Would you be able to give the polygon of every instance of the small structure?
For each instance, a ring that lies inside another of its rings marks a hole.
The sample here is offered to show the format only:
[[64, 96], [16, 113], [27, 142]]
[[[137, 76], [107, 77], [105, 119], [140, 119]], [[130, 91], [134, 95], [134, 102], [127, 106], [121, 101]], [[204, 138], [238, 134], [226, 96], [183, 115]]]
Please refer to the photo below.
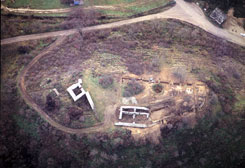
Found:
[[149, 79], [150, 84], [151, 83], [155, 83], [155, 81], [151, 76]]
[[[67, 90], [73, 99], [75, 101], [76, 101], [82, 97], [82, 96], [86, 94], [84, 89], [83, 89], [81, 85], [82, 83], [82, 79], [78, 79], [78, 83], [74, 84], [67, 89]], [[74, 91], [76, 88], [79, 88], [81, 92], [80, 93], [76, 95]]]
[[135, 115], [146, 115], [147, 118], [149, 118], [149, 109], [144, 107], [130, 106], [121, 106], [120, 111], [119, 117], [120, 121], [122, 119], [122, 115], [125, 114], [129, 115], [133, 115], [133, 118], [135, 118]]
[[[72, 85], [68, 88], [67, 89], [68, 92], [75, 102], [83, 96], [85, 95], [89, 103], [92, 110], [94, 110], [94, 104], [92, 99], [89, 93], [90, 92], [87, 92], [83, 89], [81, 83], [82, 85], [82, 79], [78, 79], [78, 83]], [[81, 93], [77, 94], [73, 91], [78, 88], [81, 91], [79, 92]]]
[[74, 0], [74, 5], [83, 5], [83, 0]]
[[57, 89], [55, 88], [52, 90], [57, 94], [55, 95], [59, 96], [59, 93]]
[[221, 25], [226, 19], [227, 17], [220, 9], [216, 7], [212, 12], [210, 15], [210, 17], [214, 20], [219, 24]]
[[191, 88], [186, 88], [186, 93], [189, 94], [193, 94], [193, 89]]
[[118, 122], [113, 125], [117, 126], [121, 126], [132, 127], [141, 128], [145, 128], [148, 126], [145, 124], [137, 124], [134, 122], [132, 123]]
[[[121, 120], [123, 116], [123, 114], [132, 115], [133, 117], [133, 119], [135, 119], [135, 115], [146, 115], [147, 118], [149, 118], [149, 109], [145, 107], [129, 106], [121, 106], [120, 109], [119, 120]], [[149, 127], [145, 124], [137, 123], [137, 124], [134, 122], [130, 123], [126, 122], [117, 122], [113, 125], [118, 126], [134, 127], [139, 128], [144, 128]]]

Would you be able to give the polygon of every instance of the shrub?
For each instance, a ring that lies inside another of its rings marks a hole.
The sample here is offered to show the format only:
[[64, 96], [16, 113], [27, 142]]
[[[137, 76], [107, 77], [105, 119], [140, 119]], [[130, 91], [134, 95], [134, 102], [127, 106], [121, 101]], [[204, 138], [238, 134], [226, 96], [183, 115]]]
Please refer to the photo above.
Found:
[[108, 75], [105, 75], [101, 77], [99, 81], [99, 83], [102, 87], [103, 88], [105, 89], [109, 87], [113, 84], [113, 80], [114, 81], [112, 77]]
[[186, 78], [186, 73], [185, 69], [181, 68], [179, 68], [175, 69], [172, 73], [172, 74], [175, 78], [179, 80], [179, 82], [184, 82]]
[[18, 50], [19, 54], [26, 54], [30, 52], [30, 48], [26, 46], [22, 46], [18, 47]]
[[160, 60], [159, 58], [154, 58], [151, 62], [149, 66], [149, 70], [155, 72], [160, 72], [161, 67]]
[[50, 93], [48, 96], [47, 94], [46, 101], [46, 110], [49, 111], [54, 111], [54, 110], [56, 106], [56, 105], [55, 101], [52, 97]]
[[128, 71], [134, 74], [138, 75], [142, 75], [144, 72], [144, 66], [142, 64], [135, 62], [137, 63], [128, 64], [127, 67], [128, 67]]
[[163, 85], [161, 84], [154, 84], [152, 87], [153, 90], [157, 93], [161, 93], [163, 89]]
[[69, 4], [73, 3], [73, 0], [61, 0], [59, 1], [63, 4]]
[[68, 113], [71, 120], [77, 120], [83, 115], [83, 111], [79, 109], [72, 107], [68, 109]]
[[144, 90], [144, 86], [142, 86], [142, 85], [135, 81], [131, 81], [129, 82], [128, 82], [127, 86], [124, 87], [123, 97], [130, 97], [136, 95], [140, 93]]
[[227, 69], [226, 67], [226, 71], [234, 77], [235, 79], [240, 80], [241, 78], [241, 76], [239, 72], [235, 67], [231, 66], [230, 65]]
[[69, 15], [67, 19], [61, 25], [62, 28], [66, 29], [77, 28], [81, 28], [86, 26], [93, 25], [97, 23], [97, 18], [99, 18], [100, 14], [97, 12], [93, 10], [85, 10], [81, 8], [76, 8], [72, 10], [72, 11]]

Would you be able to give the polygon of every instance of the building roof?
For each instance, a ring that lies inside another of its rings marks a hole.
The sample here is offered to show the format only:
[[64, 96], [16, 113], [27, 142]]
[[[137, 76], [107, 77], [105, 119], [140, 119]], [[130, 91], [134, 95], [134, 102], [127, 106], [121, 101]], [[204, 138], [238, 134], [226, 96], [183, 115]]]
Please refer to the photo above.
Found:
[[214, 20], [219, 24], [221, 24], [225, 21], [227, 17], [226, 16], [223, 12], [223, 11], [216, 7], [212, 12], [210, 15], [210, 17]]

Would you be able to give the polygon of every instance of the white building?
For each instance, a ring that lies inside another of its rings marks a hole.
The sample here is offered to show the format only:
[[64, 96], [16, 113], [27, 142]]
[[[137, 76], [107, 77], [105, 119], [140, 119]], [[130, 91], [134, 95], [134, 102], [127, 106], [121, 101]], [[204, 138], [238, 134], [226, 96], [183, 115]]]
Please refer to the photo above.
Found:
[[[94, 104], [92, 99], [88, 91], [87, 93], [82, 87], [82, 79], [78, 79], [78, 83], [72, 85], [68, 88], [67, 89], [67, 90], [72, 98], [73, 98], [74, 102], [75, 102], [85, 95], [89, 103], [92, 110], [94, 110]], [[81, 92], [80, 93], [76, 95], [74, 91], [74, 89], [77, 89], [75, 88], [79, 88]]]

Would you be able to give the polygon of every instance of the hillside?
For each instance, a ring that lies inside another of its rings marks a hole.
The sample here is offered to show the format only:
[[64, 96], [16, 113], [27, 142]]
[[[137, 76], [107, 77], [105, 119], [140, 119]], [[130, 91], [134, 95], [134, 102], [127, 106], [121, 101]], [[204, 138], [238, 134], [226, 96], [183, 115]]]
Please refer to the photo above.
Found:
[[[1, 45], [1, 79], [5, 82], [1, 82], [1, 133], [1, 155], [3, 167], [46, 167], [50, 166], [57, 167], [116, 167], [195, 167], [199, 166], [208, 167], [241, 167], [244, 155], [244, 138], [245, 90], [244, 86], [245, 80], [244, 60], [245, 48], [221, 39], [193, 25], [173, 19], [157, 19], [104, 30], [90, 31], [82, 34], [78, 33], [56, 39], [48, 39], [40, 41], [21, 42], [14, 45]], [[139, 105], [156, 107], [158, 101], [162, 102], [168, 95], [173, 98], [167, 103], [168, 107], [162, 111], [154, 114], [151, 119], [161, 119], [159, 114], [170, 117], [156, 127], [144, 129], [129, 129], [113, 126], [118, 116], [118, 109], [125, 94], [125, 90], [134, 95]], [[85, 89], [89, 91], [95, 103], [97, 116], [104, 125], [97, 125], [96, 116], [83, 104], [73, 102], [66, 91], [67, 87], [76, 82], [78, 78], [82, 78]], [[122, 82], [122, 78], [146, 79], [152, 78], [172, 83], [179, 83], [178, 86], [163, 84], [163, 92], [154, 92], [153, 83], [137, 81], [143, 86], [141, 92], [131, 92], [127, 81]], [[196, 101], [195, 92], [189, 95], [177, 89], [184, 89], [187, 84], [196, 86], [201, 83], [206, 88], [204, 105], [200, 109]], [[114, 81], [106, 89], [100, 82], [108, 74]], [[55, 101], [55, 107], [50, 109], [47, 102], [48, 94]], [[50, 94], [54, 87], [61, 93], [58, 97]], [[23, 79], [25, 89], [18, 82]], [[68, 134], [69, 130], [73, 130], [75, 134]], [[77, 112], [73, 109], [80, 109], [82, 113]], [[57, 123], [63, 126], [58, 128]], [[25, 104], [30, 99], [31, 103]], [[26, 74], [22, 75], [23, 69]], [[193, 109], [193, 102], [196, 108]]]

